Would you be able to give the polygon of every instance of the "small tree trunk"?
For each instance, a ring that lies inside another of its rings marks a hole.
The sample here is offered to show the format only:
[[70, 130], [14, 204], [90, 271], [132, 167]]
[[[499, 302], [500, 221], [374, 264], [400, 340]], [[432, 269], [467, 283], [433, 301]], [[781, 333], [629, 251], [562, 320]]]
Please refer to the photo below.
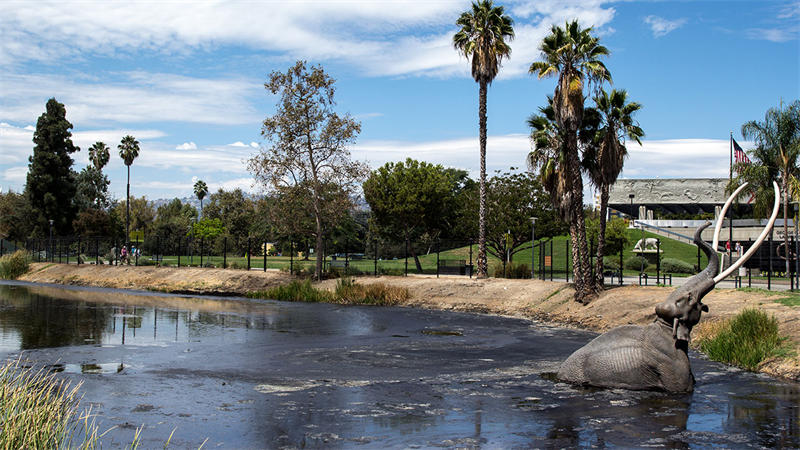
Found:
[[479, 245], [478, 260], [478, 278], [487, 278], [488, 274], [486, 248], [486, 153], [487, 129], [487, 121], [486, 117], [487, 111], [487, 82], [482, 80], [479, 83], [479, 133], [480, 155], [480, 177], [479, 200], [479, 232], [478, 241]]
[[600, 224], [597, 245], [597, 259], [595, 265], [596, 270], [595, 277], [595, 289], [599, 292], [603, 291], [604, 283], [604, 277], [603, 273], [604, 269], [604, 264], [603, 259], [605, 252], [605, 233], [607, 224], [606, 220], [608, 197], [609, 199], [609, 186], [605, 184], [601, 185], [600, 220]]

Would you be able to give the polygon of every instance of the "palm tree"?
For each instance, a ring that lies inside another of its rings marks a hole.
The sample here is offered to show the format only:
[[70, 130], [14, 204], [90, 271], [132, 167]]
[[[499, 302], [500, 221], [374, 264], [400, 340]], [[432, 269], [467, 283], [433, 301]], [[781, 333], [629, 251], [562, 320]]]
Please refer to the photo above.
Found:
[[205, 182], [199, 179], [194, 185], [194, 193], [200, 202], [201, 210], [201, 215], [202, 217], [203, 205], [203, 199], [208, 193], [208, 188]]
[[98, 141], [90, 147], [89, 152], [89, 158], [93, 165], [97, 170], [101, 170], [108, 163], [110, 156], [110, 149], [104, 142]]
[[121, 142], [118, 146], [119, 151], [119, 155], [123, 160], [127, 168], [127, 179], [126, 202], [126, 237], [125, 239], [126, 247], [128, 246], [130, 217], [130, 204], [129, 200], [130, 196], [130, 167], [139, 154], [139, 143], [132, 135], [127, 135], [122, 138]]
[[609, 191], [610, 186], [614, 184], [622, 170], [627, 153], [625, 145], [626, 138], [636, 141], [640, 146], [644, 132], [633, 119], [633, 114], [642, 107], [639, 103], [633, 102], [627, 103], [627, 92], [623, 90], [612, 90], [610, 94], [602, 89], [594, 98], [599, 122], [593, 145], [586, 147], [584, 153], [583, 164], [595, 186], [600, 190], [600, 224], [598, 236], [597, 257], [595, 275], [595, 286], [598, 290], [602, 289], [604, 281], [603, 268], [603, 259], [605, 252], [605, 241], [606, 219]]
[[[777, 180], [783, 199], [784, 225], [784, 245], [789, 249], [788, 219], [789, 199], [800, 197], [800, 169], [797, 164], [800, 156], [800, 100], [796, 100], [786, 107], [771, 108], [766, 112], [764, 121], [750, 121], [742, 125], [742, 134], [745, 139], [752, 139], [756, 147], [749, 152], [752, 157], [752, 164], [738, 164], [736, 168], [738, 175], [734, 181], [737, 185], [745, 181], [750, 182], [755, 196], [754, 212], [758, 215], [764, 215], [769, 208], [767, 196], [772, 194], [771, 180]], [[789, 259], [787, 257], [785, 270], [789, 274], [790, 266]]]
[[461, 14], [455, 23], [461, 28], [453, 37], [454, 47], [471, 61], [471, 73], [474, 79], [479, 85], [479, 129], [480, 163], [479, 214], [479, 229], [478, 278], [487, 278], [486, 233], [486, 142], [487, 138], [486, 123], [486, 103], [488, 86], [497, 75], [503, 57], [508, 58], [512, 50], [507, 42], [514, 38], [513, 20], [505, 14], [503, 6], [494, 6], [492, 0], [480, 0], [472, 3], [472, 9]]
[[592, 28], [581, 29], [577, 21], [565, 23], [565, 28], [553, 26], [550, 34], [544, 38], [541, 48], [544, 61], [532, 62], [528, 72], [541, 78], [548, 76], [558, 76], [552, 104], [554, 122], [557, 126], [563, 147], [557, 176], [563, 179], [558, 183], [568, 190], [560, 200], [563, 205], [562, 216], [569, 224], [573, 250], [576, 300], [586, 304], [597, 294], [591, 279], [583, 212], [583, 188], [579, 152], [579, 131], [584, 125], [584, 80], [597, 85], [604, 81], [611, 81], [611, 75], [599, 58], [609, 54], [608, 49], [598, 43], [600, 39], [591, 35]]

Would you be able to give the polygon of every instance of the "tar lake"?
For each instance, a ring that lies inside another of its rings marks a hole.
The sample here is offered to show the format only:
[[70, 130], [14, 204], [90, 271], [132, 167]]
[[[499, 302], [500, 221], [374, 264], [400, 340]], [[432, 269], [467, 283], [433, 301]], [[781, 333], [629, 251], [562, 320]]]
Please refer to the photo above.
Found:
[[367, 307], [171, 295], [93, 288], [80, 288], [7, 282], [0, 283], [0, 358], [18, 358], [51, 371], [75, 383], [82, 381], [82, 407], [91, 406], [101, 431], [114, 427], [102, 440], [104, 448], [129, 445], [136, 427], [142, 427], [142, 448], [160, 448], [175, 429], [170, 448], [223, 448], [569, 448], [580, 447], [751, 448], [800, 447], [800, 384], [751, 373], [706, 360], [694, 351], [690, 355], [697, 384], [692, 395], [581, 388], [556, 381], [553, 375], [562, 360], [597, 334], [519, 319], [407, 308]]

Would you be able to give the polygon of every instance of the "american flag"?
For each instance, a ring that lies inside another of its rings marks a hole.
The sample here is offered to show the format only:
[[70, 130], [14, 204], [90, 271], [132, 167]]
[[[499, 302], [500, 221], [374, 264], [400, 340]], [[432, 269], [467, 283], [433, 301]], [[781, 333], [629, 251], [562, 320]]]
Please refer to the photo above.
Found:
[[736, 163], [750, 164], [751, 162], [743, 150], [733, 138], [731, 137], [734, 151], [734, 159]]

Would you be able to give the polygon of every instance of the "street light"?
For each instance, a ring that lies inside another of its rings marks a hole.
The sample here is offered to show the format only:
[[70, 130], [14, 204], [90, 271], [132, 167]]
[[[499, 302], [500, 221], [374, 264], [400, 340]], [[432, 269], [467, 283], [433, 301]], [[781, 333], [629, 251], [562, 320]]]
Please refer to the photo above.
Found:
[[535, 260], [534, 256], [535, 242], [535, 221], [538, 219], [535, 217], [531, 217], [532, 225], [532, 231], [531, 264], [531, 279], [534, 279], [534, 274]]
[[49, 244], [51, 261], [52, 263], [53, 259], [53, 227], [54, 221], [55, 220], [51, 219], [49, 220], [50, 230]]

